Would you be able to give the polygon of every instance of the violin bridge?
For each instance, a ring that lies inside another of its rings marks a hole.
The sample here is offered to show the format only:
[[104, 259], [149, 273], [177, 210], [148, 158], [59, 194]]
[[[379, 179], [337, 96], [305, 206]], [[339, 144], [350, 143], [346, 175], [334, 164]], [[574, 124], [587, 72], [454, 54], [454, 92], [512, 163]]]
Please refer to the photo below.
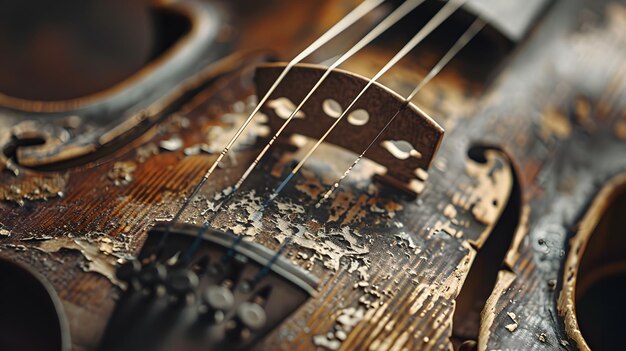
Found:
[[[365, 156], [386, 168], [386, 174], [377, 175], [377, 179], [411, 195], [416, 195], [420, 193], [428, 169], [440, 145], [444, 132], [442, 128], [424, 112], [411, 103], [405, 106], [405, 99], [379, 83], [374, 82], [348, 112], [345, 117], [327, 137], [326, 141], [360, 155], [374, 139], [375, 143], [370, 147]], [[286, 135], [300, 134], [310, 138], [317, 139], [325, 133], [359, 93], [369, 83], [367, 78], [339, 69], [332, 71], [286, 127], [282, 133]], [[326, 68], [319, 65], [301, 64], [293, 67], [276, 88], [261, 111], [268, 116], [268, 125], [274, 134], [281, 128], [285, 121], [323, 75]], [[257, 68], [255, 78], [258, 96], [264, 96], [285, 68], [285, 64], [266, 64]], [[397, 113], [395, 119], [386, 127], [387, 123]], [[383, 134], [378, 135], [384, 129]]]

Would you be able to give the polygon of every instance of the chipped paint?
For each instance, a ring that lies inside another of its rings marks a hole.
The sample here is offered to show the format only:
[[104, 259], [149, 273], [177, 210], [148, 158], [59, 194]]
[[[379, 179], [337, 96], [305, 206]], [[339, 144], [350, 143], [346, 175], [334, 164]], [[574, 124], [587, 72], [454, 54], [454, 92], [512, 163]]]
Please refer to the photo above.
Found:
[[540, 129], [540, 136], [545, 140], [549, 140], [550, 137], [555, 137], [559, 139], [564, 139], [570, 136], [572, 131], [572, 127], [571, 123], [567, 117], [560, 111], [554, 108], [550, 108], [543, 112]]
[[460, 237], [459, 234], [460, 231], [453, 227], [453, 224], [449, 221], [437, 221], [433, 227], [431, 229], [429, 235], [431, 236], [441, 232], [445, 233], [453, 237]]
[[6, 201], [13, 202], [23, 207], [26, 201], [45, 200], [57, 197], [63, 197], [68, 178], [67, 174], [53, 174], [51, 175], [29, 175], [28, 178], [12, 178], [0, 185], [0, 201]]
[[147, 144], [142, 146], [136, 149], [136, 158], [137, 162], [142, 163], [146, 162], [149, 159], [154, 156], [159, 154], [159, 150], [158, 146], [154, 143], [149, 143]]
[[112, 181], [116, 186], [124, 186], [129, 184], [133, 179], [133, 174], [137, 167], [137, 165], [133, 162], [115, 162], [111, 170], [107, 174], [108, 179]]
[[449, 217], [447, 218], [452, 219], [456, 217], [457, 215], [457, 211], [453, 204], [447, 204], [443, 211], [444, 216]]
[[0, 223], [0, 238], [7, 238], [11, 236], [11, 230], [8, 228], [2, 223]]
[[175, 151], [179, 150], [183, 146], [183, 142], [181, 138], [178, 136], [173, 136], [169, 139], [163, 140], [159, 142], [159, 147], [163, 150], [172, 152]]
[[325, 189], [325, 188], [317, 178], [312, 172], [306, 170], [302, 170], [301, 173], [305, 178], [305, 182], [300, 182], [294, 186], [299, 191], [309, 196], [309, 198], [313, 200], [317, 200], [319, 196]]
[[514, 332], [518, 327], [517, 317], [516, 317], [515, 313], [511, 312], [507, 312], [507, 316], [510, 318], [513, 323], [512, 323], [505, 325], [505, 329], [506, 329], [510, 332]]
[[[315, 232], [310, 231], [301, 226], [295, 226], [290, 223], [280, 220], [276, 227], [282, 233], [274, 236], [281, 244], [288, 236], [292, 238], [292, 243], [300, 247], [315, 251], [314, 259], [323, 263], [324, 267], [334, 271], [338, 271], [342, 259], [346, 258], [356, 262], [360, 262], [359, 258], [369, 252], [369, 248], [358, 244], [357, 239], [353, 231], [348, 227], [344, 227], [339, 230], [331, 230], [327, 233], [322, 229]], [[336, 244], [336, 239], [341, 239], [342, 245]]]
[[376, 199], [372, 198], [366, 194], [361, 194], [358, 198], [355, 204], [349, 208], [349, 209], [346, 213], [344, 220], [342, 221], [342, 225], [348, 225], [361, 222], [369, 213], [368, 210], [368, 204], [370, 205], [376, 202]]
[[39, 241], [35, 247], [40, 250], [47, 253], [56, 253], [63, 249], [74, 250], [79, 251], [87, 261], [87, 265], [83, 267], [84, 271], [97, 273], [105, 277], [112, 283], [120, 287], [124, 287], [124, 284], [117, 279], [115, 273], [117, 263], [119, 259], [129, 258], [129, 249], [126, 243], [112, 239], [103, 235], [95, 234], [89, 238], [60, 237]]
[[466, 170], [469, 176], [474, 179], [474, 183], [465, 190], [465, 195], [457, 195], [453, 196], [452, 201], [454, 204], [466, 210], [470, 210], [475, 220], [487, 226], [478, 238], [471, 242], [480, 248], [500, 216], [509, 198], [513, 184], [513, 175], [511, 167], [505, 160], [504, 155], [498, 151], [493, 150], [489, 150], [485, 153], [486, 163], [479, 163], [469, 159], [466, 164]]
[[200, 143], [202, 144], [196, 144], [191, 146], [184, 149], [183, 153], [187, 156], [193, 156], [198, 155], [201, 153], [212, 154], [216, 151], [212, 149], [211, 149], [209, 145], [205, 143]]
[[530, 208], [528, 205], [524, 205], [521, 212], [518, 226], [514, 235], [512, 243], [506, 255], [504, 260], [504, 264], [507, 265], [510, 270], [513, 270], [515, 263], [519, 259], [519, 254], [520, 246], [524, 238], [528, 232], [528, 224], [530, 216]]
[[[241, 112], [237, 112], [227, 113], [221, 116], [220, 120], [222, 124], [210, 128], [205, 139], [205, 143], [207, 150], [213, 153], [220, 152], [228, 143], [237, 132], [238, 128], [247, 118], [251, 110], [246, 110]], [[238, 142], [232, 147], [230, 155], [235, 156], [231, 153], [249, 148], [255, 144], [257, 138], [269, 135], [269, 127], [263, 124], [267, 122], [267, 116], [258, 111], [255, 117], [238, 139]]]
[[350, 208], [354, 203], [354, 194], [351, 192], [342, 191], [337, 193], [332, 203], [329, 211], [330, 215], [327, 222], [335, 222], [339, 220]]
[[421, 251], [421, 250], [417, 245], [414, 240], [413, 237], [405, 232], [401, 232], [395, 235], [400, 241], [399, 242], [399, 246], [405, 246], [412, 251], [416, 255], [418, 255]]
[[361, 322], [365, 317], [365, 309], [361, 307], [351, 307], [340, 310], [338, 318], [337, 316], [334, 326], [334, 331], [323, 335], [317, 335], [313, 337], [313, 341], [314, 345], [330, 350], [338, 350], [349, 334], [357, 324]]

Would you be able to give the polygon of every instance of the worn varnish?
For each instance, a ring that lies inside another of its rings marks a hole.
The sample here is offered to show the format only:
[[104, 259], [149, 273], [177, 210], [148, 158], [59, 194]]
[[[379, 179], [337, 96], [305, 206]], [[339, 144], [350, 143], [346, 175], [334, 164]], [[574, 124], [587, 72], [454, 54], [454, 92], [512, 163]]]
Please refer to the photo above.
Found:
[[[368, 160], [360, 164], [329, 202], [315, 208], [319, 195], [335, 182], [356, 156], [326, 144], [259, 219], [251, 216], [313, 141], [300, 138], [282, 139], [229, 204], [215, 216], [216, 205], [259, 152], [269, 131], [260, 115], [185, 213], [183, 222], [198, 224], [211, 217], [214, 229], [229, 229], [275, 250], [288, 237], [293, 239], [284, 255], [320, 278], [319, 292], [257, 346], [257, 350], [448, 350], [468, 339], [477, 339], [479, 350], [506, 349], [524, 350], [583, 349], [587, 347], [576, 325], [571, 292], [580, 246], [600, 213], [598, 206], [623, 179], [625, 164], [626, 86], [625, 51], [626, 7], [619, 3], [576, 0], [555, 4], [526, 43], [514, 49], [509, 60], [485, 63], [503, 68], [496, 78], [471, 79], [466, 61], [461, 56], [413, 101], [445, 128], [446, 135], [428, 173], [421, 176], [419, 197], [413, 198], [388, 185], [373, 180], [380, 167]], [[212, 76], [213, 81], [129, 143], [82, 165], [58, 171], [43, 171], [7, 163], [0, 177], [0, 255], [31, 266], [50, 280], [62, 299], [69, 321], [74, 349], [94, 349], [121, 290], [112, 273], [117, 262], [139, 251], [148, 229], [157, 221], [169, 221], [256, 101], [251, 64], [245, 69]], [[460, 335], [452, 324], [457, 298], [480, 250], [493, 235], [510, 236], [511, 246], [502, 261], [498, 276], [475, 327]], [[417, 54], [381, 82], [400, 91], [425, 73], [433, 54], [426, 45], [423, 62]], [[378, 43], [345, 65], [345, 69], [370, 76], [394, 49], [392, 43]], [[331, 2], [310, 12], [302, 5], [300, 14], [319, 25], [343, 12], [343, 2]], [[283, 29], [272, 46], [280, 55], [287, 54], [289, 44], [309, 37], [310, 33], [297, 32], [290, 38]], [[493, 232], [511, 200], [517, 228], [508, 232]], [[271, 27], [271, 19], [282, 14], [260, 13], [248, 25]], [[8, 118], [0, 118], [0, 141], [12, 133]], [[248, 34], [239, 45], [252, 47], [255, 36]], [[520, 197], [511, 196], [518, 188]]]

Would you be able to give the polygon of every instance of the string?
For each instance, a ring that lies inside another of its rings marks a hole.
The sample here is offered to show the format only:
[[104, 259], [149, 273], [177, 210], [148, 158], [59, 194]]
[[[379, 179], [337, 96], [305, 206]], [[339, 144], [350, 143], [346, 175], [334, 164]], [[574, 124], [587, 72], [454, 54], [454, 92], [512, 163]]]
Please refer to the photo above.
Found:
[[468, 0], [449, 0], [433, 17], [390, 61], [372, 78], [368, 82], [346, 109], [342, 113], [325, 133], [307, 153], [290, 173], [276, 189], [270, 197], [269, 202], [276, 198], [279, 194], [289, 182], [298, 172], [314, 152], [341, 121], [354, 105], [363, 95], [371, 85], [375, 82], [391, 68], [411, 51], [427, 36]]
[[[374, 40], [407, 15], [426, 0], [407, 0], [378, 24], [352, 47], [332, 63], [326, 70], [322, 76], [294, 110], [275, 134], [271, 138], [235, 185], [232, 188], [230, 192], [220, 203], [216, 208], [214, 213], [217, 213], [234, 195], [241, 187], [242, 184], [256, 167], [269, 149], [303, 106], [329, 75], [332, 71]], [[202, 236], [210, 228], [210, 221], [206, 221], [197, 232], [196, 238], [183, 257], [190, 258], [200, 244]], [[259, 103], [255, 111], [259, 110], [261, 105], [266, 101], [269, 95], [277, 85], [275, 82], [274, 85]], [[262, 209], [266, 208], [269, 203], [267, 200], [252, 216], [258, 215]]]
[[435, 77], [449, 62], [453, 58], [457, 55], [459, 51], [467, 45], [479, 31], [483, 29], [486, 24], [481, 18], [477, 18], [447, 52], [418, 84], [414, 89], [404, 100], [402, 105], [392, 117], [388, 121], [363, 151], [347, 169], [341, 177], [325, 192], [323, 196], [316, 205], [316, 208], [319, 208], [323, 202], [327, 200], [331, 195], [339, 186], [342, 181], [346, 178], [353, 169], [363, 158], [368, 151], [376, 142], [392, 123], [395, 119], [409, 104], [419, 91]]
[[243, 174], [234, 187], [234, 191], [238, 190], [281, 134], [313, 94], [321, 85], [335, 68], [339, 67], [343, 63], [395, 24], [418, 6], [426, 0], [408, 0], [400, 6], [382, 21], [364, 37], [345, 53], [337, 59], [327, 68], [322, 76], [295, 109], [291, 113], [281, 126], [264, 147], [259, 154]]
[[[365, 154], [393, 121], [409, 104], [411, 100], [415, 97], [418, 92], [436, 76], [440, 73], [443, 68], [458, 54], [461, 49], [465, 47], [486, 24], [482, 19], [477, 18], [427, 74], [417, 85], [409, 95], [404, 100], [402, 105], [379, 132], [374, 139], [370, 142], [366, 148], [353, 163], [339, 180], [333, 185], [316, 206], [319, 207], [322, 201], [328, 198], [334, 189], [339, 186], [339, 182], [345, 178], [359, 161], [363, 158]], [[285, 241], [280, 246], [278, 252], [283, 252], [292, 240], [291, 237], [287, 237]], [[264, 273], [270, 270], [274, 260], [268, 264], [263, 269]]]
[[[331, 195], [334, 188], [338, 187], [340, 181], [345, 178], [386, 129], [422, 88], [436, 76], [441, 70], [484, 26], [484, 22], [478, 18], [440, 60], [408, 96], [401, 107], [392, 117], [356, 160], [348, 169], [340, 179], [325, 195], [324, 199]], [[458, 0], [447, 3], [377, 74], [370, 80], [366, 86], [357, 96], [346, 110], [338, 119], [342, 118], [369, 87], [374, 82], [411, 51], [421, 41], [444, 21], [466, 1], [464, 0]], [[262, 271], [267, 272], [278, 257], [283, 251], [290, 241], [290, 238], [281, 244], [277, 253]], [[296, 174], [300, 167], [296, 167], [273, 194], [277, 195], [284, 187], [291, 177]], [[231, 197], [238, 188], [236, 186], [234, 190], [230, 192], [219, 206], [215, 213], [219, 210], [224, 203]], [[300, 163], [299, 166], [301, 166], [321, 142], [319, 142], [314, 146]], [[197, 245], [192, 245], [185, 255], [186, 258], [195, 251]], [[201, 237], [202, 232], [208, 228], [208, 220], [198, 233], [197, 239]], [[255, 212], [259, 212], [269, 204], [276, 196], [271, 196], [268, 201], [263, 204], [262, 208]], [[337, 123], [336, 121], [322, 138], [326, 138]], [[195, 244], [199, 244], [199, 240], [196, 240]], [[296, 115], [297, 110], [291, 114]], [[319, 207], [320, 203], [315, 206]]]
[[[418, 84], [414, 89], [404, 100], [403, 104], [389, 120], [386, 124], [342, 176], [327, 192], [321, 200], [316, 205], [317, 209], [323, 200], [327, 199], [334, 190], [338, 188], [339, 184], [350, 172], [359, 161], [363, 158], [366, 153], [376, 141], [384, 132], [397, 116], [408, 106], [410, 102], [423, 87], [427, 84], [458, 54], [460, 50], [464, 48], [486, 24], [481, 18], [477, 18], [453, 45]], [[290, 236], [279, 247], [278, 253], [283, 252], [292, 240]], [[263, 268], [262, 272], [268, 272], [274, 260], [273, 260]]]
[[181, 216], [222, 160], [256, 115], [274, 91], [293, 67], [322, 46], [334, 38], [386, 0], [365, 0], [349, 13], [290, 61], [270, 88], [227, 144], [213, 163], [193, 189], [191, 193], [169, 223], [164, 234], [158, 246], [160, 248], [164, 245], [174, 225], [179, 221]]
[[[482, 19], [477, 18], [444, 55], [418, 84], [409, 95], [405, 97], [402, 105], [388, 121], [364, 150], [344, 173], [341, 177], [324, 195], [315, 206], [320, 207], [322, 202], [329, 198], [333, 191], [338, 188], [341, 181], [346, 178], [353, 169], [386, 130], [393, 122], [398, 115], [408, 106], [410, 102], [422, 88], [441, 72], [441, 71], [475, 36], [478, 32], [484, 28], [485, 23]], [[289, 236], [281, 245], [269, 262], [257, 273], [250, 283], [253, 286], [268, 273], [272, 266], [283, 252], [292, 240]], [[195, 245], [184, 255], [187, 257], [195, 251]], [[225, 203], [233, 192], [230, 192], [224, 202], [222, 202], [216, 211]], [[235, 241], [231, 247], [231, 252], [239, 241]], [[263, 207], [268, 206], [265, 203]], [[198, 242], [193, 244], [199, 244], [199, 240]]]

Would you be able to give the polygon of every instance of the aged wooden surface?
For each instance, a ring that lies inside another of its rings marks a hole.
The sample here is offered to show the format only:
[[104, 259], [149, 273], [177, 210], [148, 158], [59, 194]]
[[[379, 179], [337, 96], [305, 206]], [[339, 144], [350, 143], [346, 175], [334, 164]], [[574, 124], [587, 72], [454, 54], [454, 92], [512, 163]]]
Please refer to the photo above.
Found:
[[[523, 196], [520, 226], [505, 262], [506, 269], [500, 272], [497, 284], [482, 315], [480, 348], [492, 349], [507, 345], [526, 350], [588, 349], [575, 322], [573, 294], [578, 266], [575, 262], [585, 256], [580, 243], [588, 236], [606, 209], [606, 203], [624, 183], [626, 143], [622, 128], [626, 117], [624, 95], [626, 72], [624, 68], [626, 11], [623, 4], [611, 3], [605, 6], [586, 4], [584, 20], [572, 15], [581, 12], [564, 5], [557, 7], [564, 19], [545, 23], [544, 36], [538, 35], [534, 54], [531, 46], [528, 54], [520, 58], [527, 61], [544, 54], [550, 59], [539, 59], [536, 66], [554, 72], [554, 78], [547, 80], [538, 77], [526, 97], [518, 95], [516, 103], [527, 104], [527, 111], [537, 111], [535, 125], [527, 132], [518, 134], [516, 143], [508, 147], [520, 168], [520, 177]], [[574, 32], [560, 37], [557, 24], [564, 26], [560, 30], [579, 28]], [[522, 118], [518, 108], [511, 118]], [[519, 91], [513, 82], [508, 88]]]
[[[288, 236], [293, 239], [285, 255], [320, 278], [320, 292], [256, 347], [260, 350], [366, 349], [379, 350], [444, 350], [467, 338], [478, 338], [478, 349], [575, 349], [584, 347], [557, 300], [563, 283], [562, 271], [569, 251], [568, 239], [577, 232], [575, 226], [604, 182], [625, 171], [626, 136], [624, 47], [626, 8], [618, 3], [564, 1], [554, 7], [526, 44], [517, 48], [496, 81], [468, 79], [467, 66], [457, 60], [414, 100], [447, 130], [444, 139], [417, 200], [405, 196], [400, 190], [372, 181], [377, 166], [362, 162], [327, 204], [315, 209], [319, 195], [340, 177], [356, 156], [325, 145], [257, 221], [248, 219], [302, 154], [298, 148], [276, 145], [238, 195], [213, 219], [213, 228], [233, 230], [275, 250]], [[255, 102], [251, 69], [220, 79], [136, 140], [93, 163], [59, 172], [43, 172], [20, 168], [19, 175], [4, 171], [0, 177], [0, 255], [30, 265], [47, 277], [61, 296], [70, 322], [75, 349], [94, 349], [120, 292], [113, 274], [115, 261], [137, 252], [154, 221], [170, 219]], [[511, 236], [513, 243], [480, 320], [480, 335], [453, 335], [455, 302], [476, 256], [490, 234]], [[198, 224], [211, 217], [223, 189], [235, 183], [262, 146], [268, 128], [261, 123], [254, 123], [184, 216], [184, 221]], [[413, 56], [382, 82], [401, 94], [428, 70], [429, 52]], [[367, 76], [376, 71], [376, 62], [384, 62], [394, 49], [391, 43], [382, 43], [357, 55], [345, 68]], [[516, 231], [491, 233], [515, 188], [521, 189], [521, 203], [515, 204], [519, 225]], [[303, 151], [312, 141], [294, 142]], [[503, 60], [486, 63], [504, 66]], [[1, 133], [10, 133], [9, 125]]]

